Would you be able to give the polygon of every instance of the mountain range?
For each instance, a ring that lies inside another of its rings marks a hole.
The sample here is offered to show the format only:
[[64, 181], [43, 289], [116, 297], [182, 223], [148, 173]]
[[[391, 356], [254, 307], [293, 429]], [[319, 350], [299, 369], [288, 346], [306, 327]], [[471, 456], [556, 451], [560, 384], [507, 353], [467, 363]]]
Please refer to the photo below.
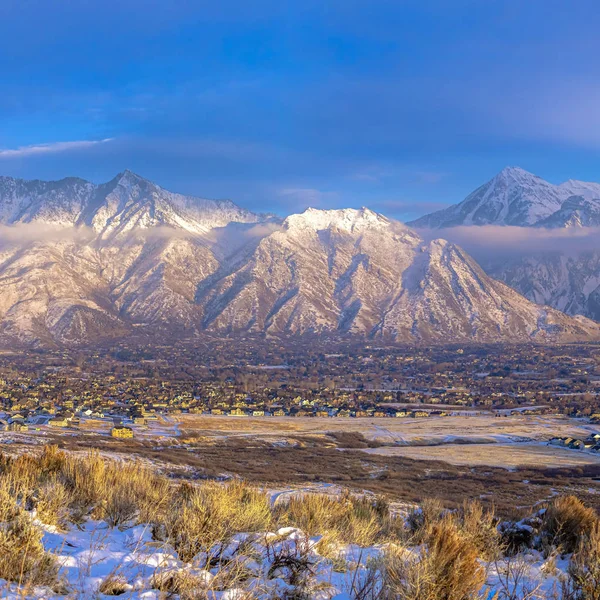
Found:
[[[143, 334], [163, 340], [169, 337], [244, 334], [309, 334], [366, 336], [406, 342], [574, 341], [600, 339], [600, 325], [581, 316], [572, 317], [548, 306], [537, 305], [483, 271], [476, 261], [456, 245], [437, 237], [426, 239], [414, 229], [367, 209], [308, 210], [283, 219], [247, 211], [228, 201], [207, 200], [172, 193], [127, 170], [106, 184], [96, 185], [73, 177], [50, 183], [0, 177], [0, 340], [3, 345], [19, 343], [47, 346], [92, 344], [99, 341]], [[546, 218], [563, 207], [554, 193], [551, 213], [542, 210], [541, 191], [526, 183], [535, 209], [528, 208], [522, 193], [518, 209], [527, 218]], [[513, 183], [494, 188], [516, 198]], [[482, 194], [489, 199], [494, 195], [489, 188]]]
[[[441, 230], [458, 226], [479, 226], [492, 225], [526, 227], [551, 230], [572, 229], [575, 237], [584, 234], [592, 241], [583, 251], [561, 246], [561, 239], [557, 237], [556, 247], [551, 250], [525, 252], [520, 254], [501, 255], [495, 259], [481, 256], [482, 264], [488, 274], [503, 281], [534, 302], [551, 306], [572, 315], [582, 315], [600, 321], [600, 233], [597, 229], [600, 225], [600, 183], [569, 180], [559, 185], [554, 185], [517, 167], [508, 167], [488, 182], [467, 196], [464, 201], [411, 222], [412, 227]], [[599, 241], [595, 247], [593, 241], [597, 237]]]

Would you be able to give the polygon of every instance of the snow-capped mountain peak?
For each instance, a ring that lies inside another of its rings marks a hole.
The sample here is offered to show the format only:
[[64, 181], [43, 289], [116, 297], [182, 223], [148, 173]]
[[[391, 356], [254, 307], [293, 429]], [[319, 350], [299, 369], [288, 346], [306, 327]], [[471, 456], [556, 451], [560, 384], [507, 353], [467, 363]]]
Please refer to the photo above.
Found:
[[[172, 193], [128, 170], [100, 186], [74, 178], [53, 182], [0, 179], [0, 223], [11, 225], [31, 222], [59, 224], [77, 234], [45, 238], [33, 244], [7, 244], [0, 265], [0, 341], [15, 338], [25, 342], [78, 344], [137, 331], [160, 335], [245, 332], [354, 334], [387, 337], [401, 341], [420, 340], [448, 341], [555, 340], [595, 339], [600, 336], [600, 327], [534, 304], [484, 274], [476, 262], [456, 246], [443, 240], [426, 241], [410, 228], [364, 207], [332, 210], [311, 209], [286, 218], [282, 226], [250, 227], [264, 218], [227, 201], [208, 200]], [[491, 190], [524, 189], [534, 186], [531, 174], [509, 168], [487, 187]], [[228, 243], [228, 234], [241, 239]]]
[[554, 185], [519, 167], [506, 167], [488, 182], [467, 196], [462, 202], [418, 219], [408, 224], [416, 227], [429, 228], [440, 228], [464, 225], [498, 225], [531, 226], [548, 217], [561, 208], [562, 204], [573, 192], [564, 187]]
[[308, 208], [302, 213], [289, 216], [284, 221], [283, 226], [288, 229], [302, 229], [321, 230], [335, 228], [344, 231], [351, 232], [369, 228], [385, 228], [390, 226], [390, 220], [383, 216], [363, 206], [361, 209], [351, 209], [353, 208], [324, 210], [312, 208]]
[[216, 227], [222, 227], [231, 222], [251, 223], [261, 221], [262, 217], [239, 207], [232, 202], [203, 199], [170, 192], [129, 170], [125, 170], [107, 183], [96, 185], [78, 178], [67, 178], [57, 181], [29, 181], [4, 177], [0, 178], [0, 224], [10, 225], [18, 223], [33, 222], [65, 226], [82, 225], [90, 227], [104, 239], [118, 234], [160, 225], [195, 233], [202, 233]]
[[500, 179], [517, 181], [524, 182], [528, 182], [538, 180], [543, 181], [540, 177], [518, 166], [507, 166], [500, 171], [493, 179], [500, 180]]
[[583, 196], [587, 198], [596, 199], [600, 198], [600, 183], [579, 181], [579, 180], [570, 179], [558, 186], [567, 196]]

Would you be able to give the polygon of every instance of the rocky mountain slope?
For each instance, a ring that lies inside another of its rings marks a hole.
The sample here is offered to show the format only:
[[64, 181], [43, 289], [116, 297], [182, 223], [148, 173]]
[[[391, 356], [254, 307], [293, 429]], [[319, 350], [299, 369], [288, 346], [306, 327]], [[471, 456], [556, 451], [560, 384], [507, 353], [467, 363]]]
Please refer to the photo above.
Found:
[[215, 330], [247, 330], [300, 333], [311, 331], [338, 331], [406, 340], [513, 340], [567, 338], [594, 335], [598, 325], [582, 320], [570, 319], [561, 313], [529, 302], [504, 285], [488, 277], [476, 263], [459, 248], [443, 240], [423, 241], [413, 230], [366, 209], [329, 211], [308, 209], [304, 214], [287, 217], [281, 230], [263, 238], [252, 253], [233, 269], [222, 269], [200, 287], [196, 300], [204, 307], [204, 327]]
[[[0, 332], [3, 342], [78, 345], [143, 332], [161, 337], [246, 332], [281, 334], [323, 333], [382, 337], [402, 341], [568, 341], [600, 338], [600, 326], [585, 319], [568, 317], [559, 311], [534, 304], [486, 274], [462, 249], [439, 238], [426, 242], [414, 230], [366, 209], [324, 210], [309, 209], [280, 223], [241, 209], [232, 203], [195, 199], [171, 193], [127, 171], [110, 182], [97, 186], [74, 178], [52, 183], [1, 179], [0, 212], [5, 237], [0, 248]], [[41, 225], [59, 234], [35, 236]]]
[[497, 260], [489, 260], [482, 263], [486, 272], [503, 281], [532, 301], [549, 305], [571, 315], [582, 315], [600, 322], [600, 251], [570, 252], [557, 251], [553, 252], [539, 252], [528, 255], [509, 258], [503, 257]]
[[535, 227], [552, 229], [557, 228], [580, 227], [596, 227], [600, 226], [600, 191], [599, 196], [595, 198], [582, 195], [568, 197], [562, 204], [560, 209], [535, 224]]

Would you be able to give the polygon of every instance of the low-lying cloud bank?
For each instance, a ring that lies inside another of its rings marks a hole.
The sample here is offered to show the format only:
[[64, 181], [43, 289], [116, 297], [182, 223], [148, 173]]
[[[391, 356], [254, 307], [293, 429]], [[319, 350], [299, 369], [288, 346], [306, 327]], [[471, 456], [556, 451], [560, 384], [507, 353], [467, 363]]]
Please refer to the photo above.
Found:
[[451, 228], [431, 230], [418, 230], [419, 234], [427, 240], [438, 238], [445, 239], [462, 247], [476, 258], [489, 258], [505, 255], [509, 256], [532, 254], [543, 252], [559, 252], [567, 254], [576, 254], [589, 251], [600, 251], [600, 227], [578, 227], [554, 229], [508, 226], [484, 225], [486, 226], [460, 226]]
[[0, 247], [10, 247], [59, 242], [74, 242], [82, 244], [94, 244], [102, 246], [107, 243], [124, 243], [128, 241], [148, 241], [178, 239], [196, 240], [210, 246], [231, 249], [239, 247], [249, 242], [261, 239], [272, 233], [281, 229], [281, 224], [276, 220], [264, 223], [230, 223], [224, 227], [216, 228], [205, 233], [196, 233], [164, 225], [159, 225], [146, 228], [137, 228], [121, 233], [114, 238], [109, 235], [103, 236], [88, 226], [69, 226], [34, 222], [11, 225], [0, 225]]
[[33, 243], [60, 242], [76, 241], [82, 243], [87, 243], [92, 241], [96, 235], [90, 227], [82, 226], [77, 227], [46, 224], [32, 222], [34, 223], [20, 223], [13, 225], [0, 225], [0, 246], [28, 245]]

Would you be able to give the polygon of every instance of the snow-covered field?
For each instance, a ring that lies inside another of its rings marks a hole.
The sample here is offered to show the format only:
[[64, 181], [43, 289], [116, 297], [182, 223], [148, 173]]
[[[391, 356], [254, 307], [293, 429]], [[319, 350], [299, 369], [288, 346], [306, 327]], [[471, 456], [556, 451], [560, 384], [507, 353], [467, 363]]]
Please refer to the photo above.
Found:
[[596, 454], [549, 446], [542, 442], [504, 444], [500, 443], [484, 444], [479, 443], [461, 444], [446, 444], [425, 446], [383, 447], [363, 450], [368, 453], [389, 456], [402, 456], [410, 458], [426, 460], [439, 460], [457, 465], [494, 466], [512, 469], [521, 466], [537, 467], [541, 465], [556, 467], [573, 467], [588, 464], [600, 464], [600, 456]]

